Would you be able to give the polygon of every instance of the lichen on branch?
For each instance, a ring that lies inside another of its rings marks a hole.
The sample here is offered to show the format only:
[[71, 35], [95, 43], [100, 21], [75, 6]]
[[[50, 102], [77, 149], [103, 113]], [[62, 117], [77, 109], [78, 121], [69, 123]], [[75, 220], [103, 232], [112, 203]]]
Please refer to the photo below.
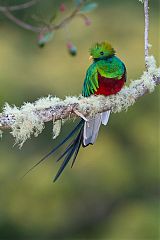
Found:
[[88, 98], [85, 98], [80, 95], [80, 96], [67, 97], [63, 100], [59, 98], [51, 96], [45, 97], [39, 99], [33, 103], [24, 103], [21, 107], [11, 106], [7, 103], [6, 103], [0, 116], [0, 129], [11, 128], [11, 133], [15, 139], [15, 143], [22, 147], [23, 143], [33, 135], [36, 137], [41, 133], [45, 126], [45, 122], [53, 121], [53, 138], [56, 138], [59, 134], [61, 129], [62, 121], [63, 120], [71, 118], [79, 117], [77, 113], [78, 112], [83, 116], [87, 118], [93, 116], [97, 113], [107, 111], [105, 110], [110, 110], [115, 113], [120, 112], [127, 109], [136, 102], [136, 100], [145, 94], [150, 93], [154, 91], [156, 85], [160, 84], [160, 68], [157, 68], [155, 60], [153, 56], [149, 56], [147, 59], [148, 70], [144, 72], [140, 79], [132, 81], [128, 87], [126, 85], [119, 93], [107, 97], [103, 96], [92, 96]]

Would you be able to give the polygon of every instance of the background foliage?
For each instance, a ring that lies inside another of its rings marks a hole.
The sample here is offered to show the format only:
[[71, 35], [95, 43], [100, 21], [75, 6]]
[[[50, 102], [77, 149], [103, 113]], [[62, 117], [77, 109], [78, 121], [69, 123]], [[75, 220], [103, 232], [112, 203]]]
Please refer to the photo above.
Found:
[[[8, 134], [4, 134], [1, 144], [0, 169], [0, 239], [118, 239], [125, 239], [129, 240], [136, 239], [158, 239], [159, 180], [158, 145], [158, 95], [157, 90], [155, 93], [144, 97], [126, 112], [118, 114], [112, 114], [108, 127], [102, 127], [96, 144], [92, 147], [81, 150], [74, 168], [67, 168], [59, 181], [53, 184], [52, 177], [56, 172], [58, 167], [53, 157], [21, 181], [19, 179], [28, 168], [52, 148], [69, 130], [73, 125], [72, 121], [66, 124], [61, 135], [56, 141], [52, 140], [51, 125], [47, 124], [45, 131], [37, 138], [32, 139], [25, 144], [21, 151], [16, 147], [12, 148], [13, 140]], [[37, 48], [35, 35], [22, 29], [7, 21], [1, 14], [0, 29], [0, 101], [2, 107], [6, 100], [11, 104], [21, 105], [25, 101], [33, 101], [39, 97], [50, 94], [62, 97], [69, 95], [78, 95], [81, 91], [85, 72], [90, 63], [88, 59], [88, 49], [92, 43], [106, 39], [111, 42], [116, 49], [118, 55], [126, 64], [129, 79], [136, 79], [140, 75], [144, 68], [143, 37], [143, 6], [137, 1], [113, 1], [98, 1], [99, 7], [90, 16], [93, 24], [89, 27], [85, 27], [81, 19], [75, 19], [70, 26], [71, 37], [78, 47], [78, 57], [71, 57], [67, 52], [65, 45], [66, 31], [61, 30], [56, 33], [53, 40], [43, 49]], [[158, 23], [159, 11], [158, 0], [150, 1], [150, 41], [153, 45], [152, 51], [157, 60], [160, 49], [158, 42], [158, 35], [160, 31]], [[22, 18], [28, 20], [33, 13], [48, 15], [55, 11], [60, 1], [48, 1], [41, 1], [40, 7], [18, 13]], [[19, 3], [23, 1], [1, 1], [1, 5], [8, 2]], [[67, 6], [71, 6], [71, 1], [66, 2]]]

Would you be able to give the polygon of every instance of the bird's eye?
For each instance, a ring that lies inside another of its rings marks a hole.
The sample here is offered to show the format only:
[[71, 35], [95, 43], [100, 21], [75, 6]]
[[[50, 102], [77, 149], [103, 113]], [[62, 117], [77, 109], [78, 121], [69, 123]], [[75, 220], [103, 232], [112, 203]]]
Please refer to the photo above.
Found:
[[102, 51], [99, 53], [102, 55], [104, 55], [104, 52]]

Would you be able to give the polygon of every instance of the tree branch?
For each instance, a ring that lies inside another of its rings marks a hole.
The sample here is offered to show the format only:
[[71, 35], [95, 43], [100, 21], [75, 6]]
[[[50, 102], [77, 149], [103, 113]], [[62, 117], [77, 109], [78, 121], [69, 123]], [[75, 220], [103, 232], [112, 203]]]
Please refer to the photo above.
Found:
[[[34, 103], [26, 103], [19, 108], [10, 106], [6, 104], [3, 111], [0, 115], [0, 130], [11, 129], [11, 134], [15, 137], [16, 143], [20, 143], [20, 147], [32, 135], [37, 136], [41, 133], [44, 128], [44, 123], [51, 121], [55, 122], [59, 120], [63, 120], [67, 119], [74, 118], [81, 115], [84, 118], [86, 118], [105, 111], [110, 110], [115, 113], [120, 112], [127, 109], [131, 106], [141, 97], [147, 93], [153, 92], [156, 86], [160, 84], [160, 68], [156, 68], [154, 56], [150, 56], [147, 60], [148, 71], [145, 71], [139, 80], [135, 80], [130, 83], [129, 87], [124, 87], [119, 93], [107, 97], [103, 96], [92, 96], [88, 98], [85, 98], [81, 96], [77, 97], [66, 97], [65, 101], [55, 97], [49, 96], [45, 98], [41, 98]], [[55, 128], [53, 131], [57, 132]]]
[[[71, 118], [76, 118], [74, 117], [80, 116], [83, 118], [99, 113], [106, 112], [104, 111], [110, 110], [115, 113], [120, 112], [126, 110], [131, 106], [141, 97], [148, 93], [154, 91], [151, 89], [155, 86], [160, 84], [160, 76], [153, 78], [151, 83], [143, 81], [142, 79], [132, 81], [129, 87], [123, 88], [118, 94], [106, 97], [104, 96], [92, 96], [88, 98], [85, 98], [81, 96], [77, 97], [68, 97], [64, 100], [60, 99], [49, 96], [45, 98], [37, 100], [35, 103], [26, 103], [20, 108], [13, 107], [13, 108], [8, 105], [4, 106], [4, 111], [0, 115], [0, 129], [2, 130], [7, 129], [11, 129], [14, 124], [15, 124], [17, 116], [21, 113], [25, 116], [25, 110], [27, 114], [29, 114], [28, 109], [29, 111], [28, 104], [30, 108], [31, 106], [30, 113], [36, 114], [40, 121], [45, 122], [54, 121]], [[46, 108], [41, 105], [41, 100], [43, 100], [45, 104], [49, 104]], [[13, 113], [17, 111], [18, 115]], [[54, 102], [56, 98], [56, 103]], [[27, 107], [27, 109], [24, 108]]]

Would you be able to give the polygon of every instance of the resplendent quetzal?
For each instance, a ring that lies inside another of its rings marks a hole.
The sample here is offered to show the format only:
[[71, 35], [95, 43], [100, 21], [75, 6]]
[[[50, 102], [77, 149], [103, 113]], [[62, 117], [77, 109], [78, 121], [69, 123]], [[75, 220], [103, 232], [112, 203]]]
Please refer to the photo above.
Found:
[[[118, 93], [122, 88], [126, 80], [126, 69], [124, 63], [120, 59], [115, 56], [115, 51], [111, 45], [107, 42], [103, 42], [101, 43], [96, 43], [90, 50], [90, 57], [93, 61], [93, 62], [88, 69], [86, 75], [83, 86], [82, 93], [83, 97], [88, 97], [91, 95], [103, 95], [107, 96]], [[72, 167], [78, 154], [79, 150], [81, 146], [86, 147], [90, 144], [94, 144], [96, 140], [99, 130], [101, 124], [107, 125], [110, 113], [110, 111], [105, 111], [107, 112], [97, 114], [86, 122], [82, 118], [76, 126], [69, 134], [60, 144], [55, 147], [35, 165], [28, 171], [30, 171], [36, 166], [54, 153], [58, 149], [70, 139], [75, 135], [75, 137], [70, 141], [65, 150], [57, 160], [58, 161], [64, 159], [54, 179], [56, 181], [70, 160], [72, 160]]]

